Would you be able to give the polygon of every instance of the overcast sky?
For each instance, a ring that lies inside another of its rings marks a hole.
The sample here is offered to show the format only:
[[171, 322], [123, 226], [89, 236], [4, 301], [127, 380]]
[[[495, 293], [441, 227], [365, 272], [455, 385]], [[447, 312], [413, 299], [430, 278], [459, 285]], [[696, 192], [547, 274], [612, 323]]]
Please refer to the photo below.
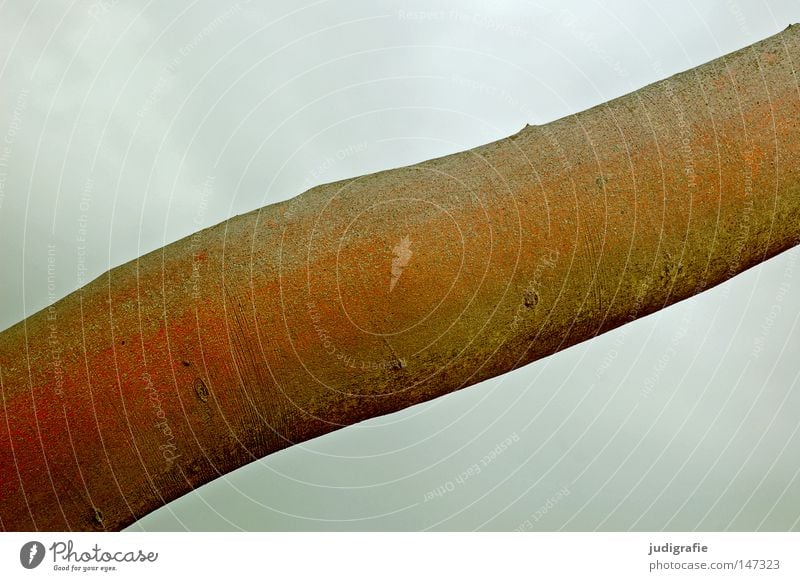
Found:
[[[291, 197], [314, 185], [466, 149], [579, 111], [760, 40], [800, 21], [797, 1], [458, 1], [172, 1], [168, 2], [7, 0], [0, 9], [0, 196], [0, 329], [6, 328], [117, 265], [236, 214]], [[800, 392], [798, 378], [800, 253], [795, 249], [699, 296], [515, 372], [430, 403], [331, 434], [255, 462], [147, 516], [132, 530], [529, 529], [800, 529]], [[47, 287], [48, 248], [56, 260], [55, 284]], [[482, 459], [504, 441], [503, 452], [484, 465]], [[463, 477], [476, 462], [482, 471]]]

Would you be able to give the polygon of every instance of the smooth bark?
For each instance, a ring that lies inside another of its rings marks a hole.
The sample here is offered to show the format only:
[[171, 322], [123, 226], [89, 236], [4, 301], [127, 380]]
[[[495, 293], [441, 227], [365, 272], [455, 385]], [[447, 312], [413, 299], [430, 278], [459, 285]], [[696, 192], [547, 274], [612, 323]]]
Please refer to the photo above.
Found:
[[332, 430], [434, 398], [503, 373], [696, 294], [796, 244], [800, 235], [800, 27], [794, 26], [769, 39], [597, 107], [542, 126], [528, 126], [508, 138], [446, 157], [317, 187], [295, 198], [231, 219], [108, 272], [90, 284], [0, 334], [0, 514], [3, 529], [116, 530], [194, 488], [255, 459]]

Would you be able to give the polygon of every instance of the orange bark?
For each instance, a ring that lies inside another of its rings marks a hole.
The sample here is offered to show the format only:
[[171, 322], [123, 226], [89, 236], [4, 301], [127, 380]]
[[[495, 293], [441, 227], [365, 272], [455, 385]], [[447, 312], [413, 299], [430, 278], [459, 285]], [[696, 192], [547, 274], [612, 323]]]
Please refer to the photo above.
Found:
[[800, 27], [795, 26], [757, 44], [589, 110], [468, 151], [406, 167], [319, 186], [291, 200], [239, 216], [114, 269], [78, 291], [0, 334], [0, 517], [4, 529], [117, 530], [193, 488], [264, 455], [344, 426], [428, 400], [511, 370], [702, 291], [796, 244], [800, 235], [800, 100], [796, 72], [800, 67]]

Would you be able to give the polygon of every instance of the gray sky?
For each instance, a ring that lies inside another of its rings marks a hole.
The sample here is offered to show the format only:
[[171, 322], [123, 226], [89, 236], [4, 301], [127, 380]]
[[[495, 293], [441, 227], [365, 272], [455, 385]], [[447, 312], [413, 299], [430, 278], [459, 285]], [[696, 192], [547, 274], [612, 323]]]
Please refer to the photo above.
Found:
[[[797, 1], [592, 2], [586, 0], [446, 2], [366, 1], [170, 2], [10, 0], [0, 5], [0, 130], [9, 147], [0, 153], [0, 329], [6, 328], [114, 266], [231, 216], [293, 196], [315, 184], [406, 164], [469, 148], [586, 108], [755, 42], [800, 20]], [[528, 529], [800, 529], [800, 393], [798, 379], [800, 253], [795, 249], [693, 299], [514, 372], [428, 404], [349, 428], [255, 462], [146, 517], [132, 530]], [[56, 284], [47, 287], [48, 246], [55, 247]], [[503, 452], [483, 461], [500, 444]]]

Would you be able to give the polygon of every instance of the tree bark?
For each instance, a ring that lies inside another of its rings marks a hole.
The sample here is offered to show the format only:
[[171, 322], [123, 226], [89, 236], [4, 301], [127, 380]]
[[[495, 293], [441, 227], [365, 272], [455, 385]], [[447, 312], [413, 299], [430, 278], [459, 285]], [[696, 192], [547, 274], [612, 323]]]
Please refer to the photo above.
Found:
[[591, 109], [473, 149], [410, 166], [319, 186], [293, 199], [238, 216], [121, 266], [0, 334], [0, 519], [5, 530], [117, 530], [198, 486], [264, 455], [345, 426], [431, 399], [524, 365], [700, 292], [796, 244], [800, 235], [800, 102], [796, 72], [800, 67], [800, 27], [796, 26], [749, 47]]

